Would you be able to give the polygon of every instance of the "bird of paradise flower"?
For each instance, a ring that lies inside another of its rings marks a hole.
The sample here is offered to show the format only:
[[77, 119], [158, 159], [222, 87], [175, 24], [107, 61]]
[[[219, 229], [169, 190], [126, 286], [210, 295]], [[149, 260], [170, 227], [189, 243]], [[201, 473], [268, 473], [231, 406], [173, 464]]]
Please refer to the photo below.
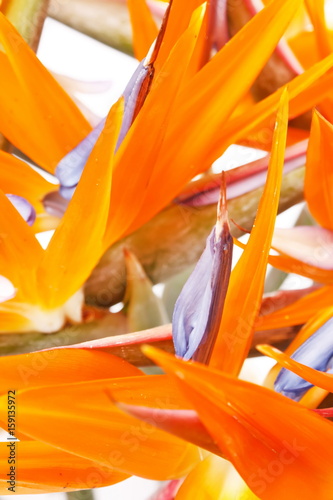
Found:
[[[206, 279], [198, 285], [209, 305], [209, 317], [198, 296], [189, 322], [178, 319], [183, 315], [188, 320], [190, 303], [186, 289], [175, 311], [175, 343], [179, 354], [210, 363], [209, 367], [183, 361], [149, 348], [145, 352], [164, 368], [168, 375], [144, 376], [134, 367], [107, 353], [95, 351], [98, 343], [89, 345], [90, 350], [60, 349], [1, 359], [2, 376], [1, 399], [4, 404], [9, 385], [16, 388], [20, 405], [20, 421], [17, 434], [22, 467], [18, 485], [21, 493], [83, 488], [120, 481], [131, 473], [160, 480], [183, 476], [197, 464], [199, 457], [197, 446], [224, 457], [233, 464], [254, 494], [264, 499], [278, 499], [287, 490], [291, 497], [301, 492], [306, 499], [318, 493], [322, 496], [331, 488], [330, 470], [332, 425], [301, 405], [269, 390], [236, 379], [248, 351], [259, 311], [278, 202], [288, 121], [287, 93], [283, 92], [275, 131], [268, 179], [254, 228], [241, 259], [231, 274], [229, 284], [219, 293], [219, 280]], [[114, 151], [121, 124], [123, 100], [113, 107], [85, 168], [66, 213], [46, 252], [39, 247], [31, 230], [3, 195], [0, 202], [8, 218], [2, 222], [6, 238], [2, 239], [4, 254], [13, 265], [9, 274], [3, 258], [0, 273], [10, 279], [17, 289], [16, 297], [2, 304], [4, 328], [22, 330], [37, 324], [42, 331], [54, 331], [67, 317], [80, 322], [75, 302], [83, 302], [79, 290], [105, 247], [150, 218], [175, 195], [181, 186], [201, 169], [203, 164], [221, 149], [218, 126], [229, 116], [274, 46], [275, 40], [283, 30], [278, 24], [287, 22], [297, 3], [275, 0], [245, 30], [255, 51], [261, 53], [258, 26], [267, 43], [263, 54], [248, 77], [249, 64], [240, 70], [237, 65], [244, 52], [236, 60], [228, 59], [243, 38], [237, 37], [207, 65], [190, 78], [193, 67], [188, 63], [204, 18], [202, 7], [196, 10], [187, 29], [180, 35], [133, 124], [115, 155]], [[209, 268], [213, 278], [222, 245], [230, 245], [225, 213], [207, 244], [207, 251], [194, 274], [196, 287], [207, 257], [214, 259]], [[214, 464], [210, 458], [189, 480], [178, 498], [191, 498], [198, 479], [207, 476]], [[220, 83], [233, 68], [237, 78], [244, 76], [245, 82], [232, 92], [233, 78], [219, 91]], [[154, 123], [157, 111], [167, 131], [165, 135], [156, 126], [147, 139], [144, 127]], [[229, 101], [217, 117], [214, 99], [224, 97], [229, 92]], [[129, 167], [139, 156], [142, 147], [142, 158], [127, 187]], [[181, 126], [200, 112], [200, 120], [189, 122], [186, 137], [178, 137]], [[34, 133], [22, 140], [12, 127], [12, 142], [35, 141]], [[210, 79], [221, 62], [226, 62], [219, 79]], [[187, 64], [190, 70], [183, 76], [183, 68], [174, 68], [175, 62]], [[1, 403], [0, 420], [5, 426], [7, 416]], [[40, 147], [46, 165], [55, 164]], [[207, 124], [207, 134], [199, 135], [203, 122]], [[1, 461], [7, 458], [1, 444]], [[133, 415], [149, 423], [138, 423]], [[2, 17], [2, 26], [10, 29]], [[111, 405], [110, 398], [121, 403]], [[2, 476], [0, 486], [7, 486]], [[116, 190], [126, 185], [126, 191]], [[37, 116], [42, 124], [45, 117]], [[186, 444], [180, 437], [195, 445]]]

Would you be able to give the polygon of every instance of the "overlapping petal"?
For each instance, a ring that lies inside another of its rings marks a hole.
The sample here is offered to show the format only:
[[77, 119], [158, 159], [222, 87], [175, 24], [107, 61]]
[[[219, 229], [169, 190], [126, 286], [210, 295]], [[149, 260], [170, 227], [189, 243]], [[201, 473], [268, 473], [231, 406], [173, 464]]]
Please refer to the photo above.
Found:
[[41, 442], [29, 441], [15, 442], [15, 452], [18, 459], [15, 477], [15, 490], [8, 491], [11, 484], [7, 483], [9, 467], [8, 460], [8, 442], [0, 442], [0, 489], [1, 495], [26, 494], [50, 493], [60, 491], [70, 491], [105, 486], [116, 483], [125, 479], [129, 476], [118, 471], [111, 467], [103, 467], [98, 463], [70, 454]]
[[123, 114], [123, 101], [121, 100], [114, 105], [109, 114], [106, 123], [103, 136], [99, 138], [87, 164], [75, 194], [69, 205], [65, 215], [52, 238], [38, 269], [38, 279], [43, 291], [40, 298], [41, 302], [48, 308], [55, 308], [66, 302], [83, 284], [89, 275], [93, 267], [101, 256], [104, 249], [103, 242], [109, 210], [113, 169], [113, 157]]
[[[196, 448], [181, 440], [156, 429], [148, 424], [143, 424], [132, 417], [126, 415], [113, 405], [109, 395], [117, 380], [109, 379], [52, 386], [52, 391], [48, 386], [21, 391], [16, 395], [20, 402], [20, 432], [24, 435], [62, 450], [124, 473], [160, 480], [180, 477], [189, 472], [199, 459], [199, 454]], [[0, 421], [5, 423], [7, 417], [3, 400], [7, 398], [7, 394], [1, 398]], [[136, 377], [139, 383], [143, 377]]]
[[232, 378], [219, 372], [195, 363], [188, 363], [151, 348], [146, 348], [146, 352], [172, 376], [176, 378], [181, 389], [194, 406], [200, 418], [220, 448], [227, 459], [231, 461], [253, 492], [263, 500], [278, 500], [287, 492], [290, 497], [301, 495], [305, 499], [310, 500], [314, 495], [325, 496], [332, 486], [330, 467], [332, 456], [333, 427], [331, 423], [297, 403], [267, 389]]
[[38, 164], [48, 170], [53, 171], [60, 159], [78, 143], [90, 130], [90, 126], [72, 101], [44, 67], [8, 20], [0, 12], [0, 42], [3, 49], [0, 53], [1, 80], [0, 85], [1, 95], [7, 98], [0, 101], [0, 131], [14, 144]]
[[276, 128], [274, 136], [272, 153], [267, 181], [254, 226], [247, 246], [232, 273], [226, 298], [225, 309], [211, 361], [211, 365], [227, 372], [237, 375], [249, 351], [256, 321], [259, 312], [263, 290], [267, 261], [271, 243], [279, 199], [279, 192], [281, 183], [287, 130], [288, 104], [288, 98], [285, 92], [281, 99], [281, 107], [278, 114]]

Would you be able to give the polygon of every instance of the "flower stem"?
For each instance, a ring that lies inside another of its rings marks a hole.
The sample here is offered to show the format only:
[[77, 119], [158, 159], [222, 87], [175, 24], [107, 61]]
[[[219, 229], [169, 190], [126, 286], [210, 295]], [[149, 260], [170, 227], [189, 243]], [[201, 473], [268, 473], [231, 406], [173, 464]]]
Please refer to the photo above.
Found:
[[[124, 248], [129, 248], [133, 251], [144, 268], [147, 275], [154, 284], [163, 282], [186, 269], [198, 260], [205, 246], [206, 240], [216, 220], [216, 204], [197, 208], [173, 204], [157, 215], [141, 228], [114, 245], [106, 252], [92, 274], [86, 285], [85, 291], [87, 303], [107, 307], [122, 300], [126, 286], [126, 274], [123, 254]], [[240, 227], [251, 230], [262, 192], [261, 188], [227, 202], [230, 220], [234, 220]], [[304, 174], [304, 168], [299, 168], [284, 176], [282, 185], [279, 212], [283, 211], [302, 200], [303, 196]], [[239, 236], [242, 231], [232, 224], [231, 231], [234, 236]]]
[[94, 500], [94, 497], [93, 490], [80, 490], [82, 491], [67, 492], [66, 494], [67, 500]]
[[32, 49], [36, 52], [39, 41], [45, 18], [46, 18], [49, 0], [11, 0], [8, 4], [5, 10], [5, 16], [9, 19]]

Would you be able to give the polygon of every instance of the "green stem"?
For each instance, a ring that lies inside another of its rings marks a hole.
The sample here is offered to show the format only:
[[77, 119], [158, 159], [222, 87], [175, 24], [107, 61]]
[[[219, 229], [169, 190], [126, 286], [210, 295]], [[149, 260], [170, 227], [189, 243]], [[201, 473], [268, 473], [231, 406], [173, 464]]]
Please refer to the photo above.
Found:
[[[61, 331], [53, 334], [45, 334], [33, 333], [13, 335], [0, 335], [0, 356], [26, 353], [63, 345], [69, 345], [88, 340], [92, 340], [112, 335], [112, 331], [98, 324], [98, 322], [81, 325], [76, 327], [77, 333], [68, 327]], [[290, 343], [298, 332], [300, 327], [298, 326], [293, 326], [282, 328], [255, 332], [249, 356], [260, 356], [254, 347], [259, 344], [270, 344], [278, 347]], [[104, 350], [114, 355], [122, 358], [126, 361], [136, 366], [150, 366], [154, 363], [142, 353], [142, 349], [143, 343], [134, 343], [123, 345], [115, 345]], [[167, 352], [174, 353], [174, 346], [171, 337], [166, 339], [155, 341], [154, 346]]]
[[46, 18], [49, 0], [11, 0], [8, 5], [5, 11], [5, 15], [12, 23], [20, 33], [25, 40], [31, 47], [33, 50], [37, 49], [39, 41], [45, 18]]
[[67, 492], [66, 494], [67, 500], [94, 500], [94, 497], [93, 490], [80, 490], [82, 491]]
[[65, 346], [97, 339], [108, 336], [124, 334], [128, 332], [127, 322], [126, 317], [121, 313], [116, 314], [107, 314], [104, 318], [77, 325], [72, 325], [64, 327], [61, 331], [51, 334], [44, 334], [37, 332], [33, 332], [18, 334], [0, 334], [0, 355], [19, 354], [50, 348], [61, 346]]
[[[216, 205], [197, 208], [175, 205], [171, 205], [138, 230], [111, 247], [104, 255], [87, 282], [85, 290], [87, 302], [98, 306], [107, 307], [122, 300], [126, 286], [126, 275], [124, 257], [124, 248], [130, 249], [136, 256], [144, 268], [147, 275], [154, 284], [164, 282], [197, 262], [204, 248], [206, 239], [216, 221]], [[251, 230], [262, 192], [260, 188], [228, 202], [229, 217], [244, 229]], [[279, 209], [280, 213], [303, 199], [304, 168], [300, 168], [284, 176], [282, 187]], [[232, 231], [235, 236], [239, 236], [242, 232], [232, 224]]]
[[132, 35], [127, 6], [126, 2], [98, 0], [93, 1], [89, 0], [69, 0], [65, 1], [51, 0], [50, 3], [49, 15], [55, 19], [87, 35], [128, 54], [132, 55], [133, 51], [132, 46]]

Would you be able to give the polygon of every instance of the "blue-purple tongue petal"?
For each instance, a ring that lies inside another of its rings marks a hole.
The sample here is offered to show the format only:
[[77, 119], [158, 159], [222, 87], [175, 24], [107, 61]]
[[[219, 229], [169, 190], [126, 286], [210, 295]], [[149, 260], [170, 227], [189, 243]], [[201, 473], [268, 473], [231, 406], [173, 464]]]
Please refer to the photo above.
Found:
[[[123, 120], [117, 144], [117, 150], [127, 133], [135, 117], [137, 111], [139, 95], [142, 89], [144, 83], [149, 76], [150, 68], [149, 66], [145, 65], [145, 61], [141, 61], [131, 78], [123, 93], [125, 104]], [[147, 94], [145, 93], [142, 100], [144, 100]], [[149, 88], [149, 81], [147, 86]]]
[[206, 247], [197, 264], [193, 272], [184, 286], [176, 302], [172, 321], [173, 329], [173, 337], [176, 354], [186, 359], [190, 359], [198, 347], [202, 338], [208, 320], [209, 308], [212, 296], [211, 284], [211, 280], [214, 252], [215, 226], [207, 239]]
[[175, 306], [172, 323], [173, 329], [173, 337], [176, 354], [187, 360], [192, 359], [208, 365], [219, 329], [231, 271], [232, 253], [233, 242], [230, 233], [227, 217], [225, 194], [225, 180], [223, 176], [222, 193], [218, 209], [218, 220], [207, 240], [206, 247], [193, 272], [183, 288]]
[[36, 213], [34, 207], [24, 198], [17, 195], [10, 194], [6, 194], [6, 195], [8, 199], [20, 214], [25, 221], [26, 221], [28, 225], [32, 226], [34, 224], [36, 217]]
[[10, 280], [9, 280], [5, 277], [1, 275], [0, 276], [0, 303], [4, 302], [11, 299], [15, 297], [16, 293], [16, 290]]
[[[320, 371], [332, 372], [333, 346], [333, 318], [331, 318], [297, 349], [291, 357], [296, 361], [300, 363]], [[295, 400], [299, 400], [305, 392], [311, 388], [312, 384], [286, 369], [282, 369], [279, 374], [275, 382], [275, 390]]]
[[[70, 200], [81, 177], [85, 165], [100, 135], [104, 129], [106, 118], [104, 118], [81, 142], [60, 161], [56, 168], [55, 174], [61, 184], [60, 193], [65, 199]], [[149, 66], [145, 66], [141, 61], [125, 89], [123, 94], [125, 102], [125, 108], [123, 121], [117, 145], [119, 147], [133, 121], [137, 109], [138, 99], [143, 84], [149, 75]]]
[[79, 181], [84, 167], [93, 148], [105, 125], [105, 119], [103, 119], [81, 143], [80, 143], [62, 159], [56, 168], [55, 174], [62, 186], [67, 187], [75, 187]]

